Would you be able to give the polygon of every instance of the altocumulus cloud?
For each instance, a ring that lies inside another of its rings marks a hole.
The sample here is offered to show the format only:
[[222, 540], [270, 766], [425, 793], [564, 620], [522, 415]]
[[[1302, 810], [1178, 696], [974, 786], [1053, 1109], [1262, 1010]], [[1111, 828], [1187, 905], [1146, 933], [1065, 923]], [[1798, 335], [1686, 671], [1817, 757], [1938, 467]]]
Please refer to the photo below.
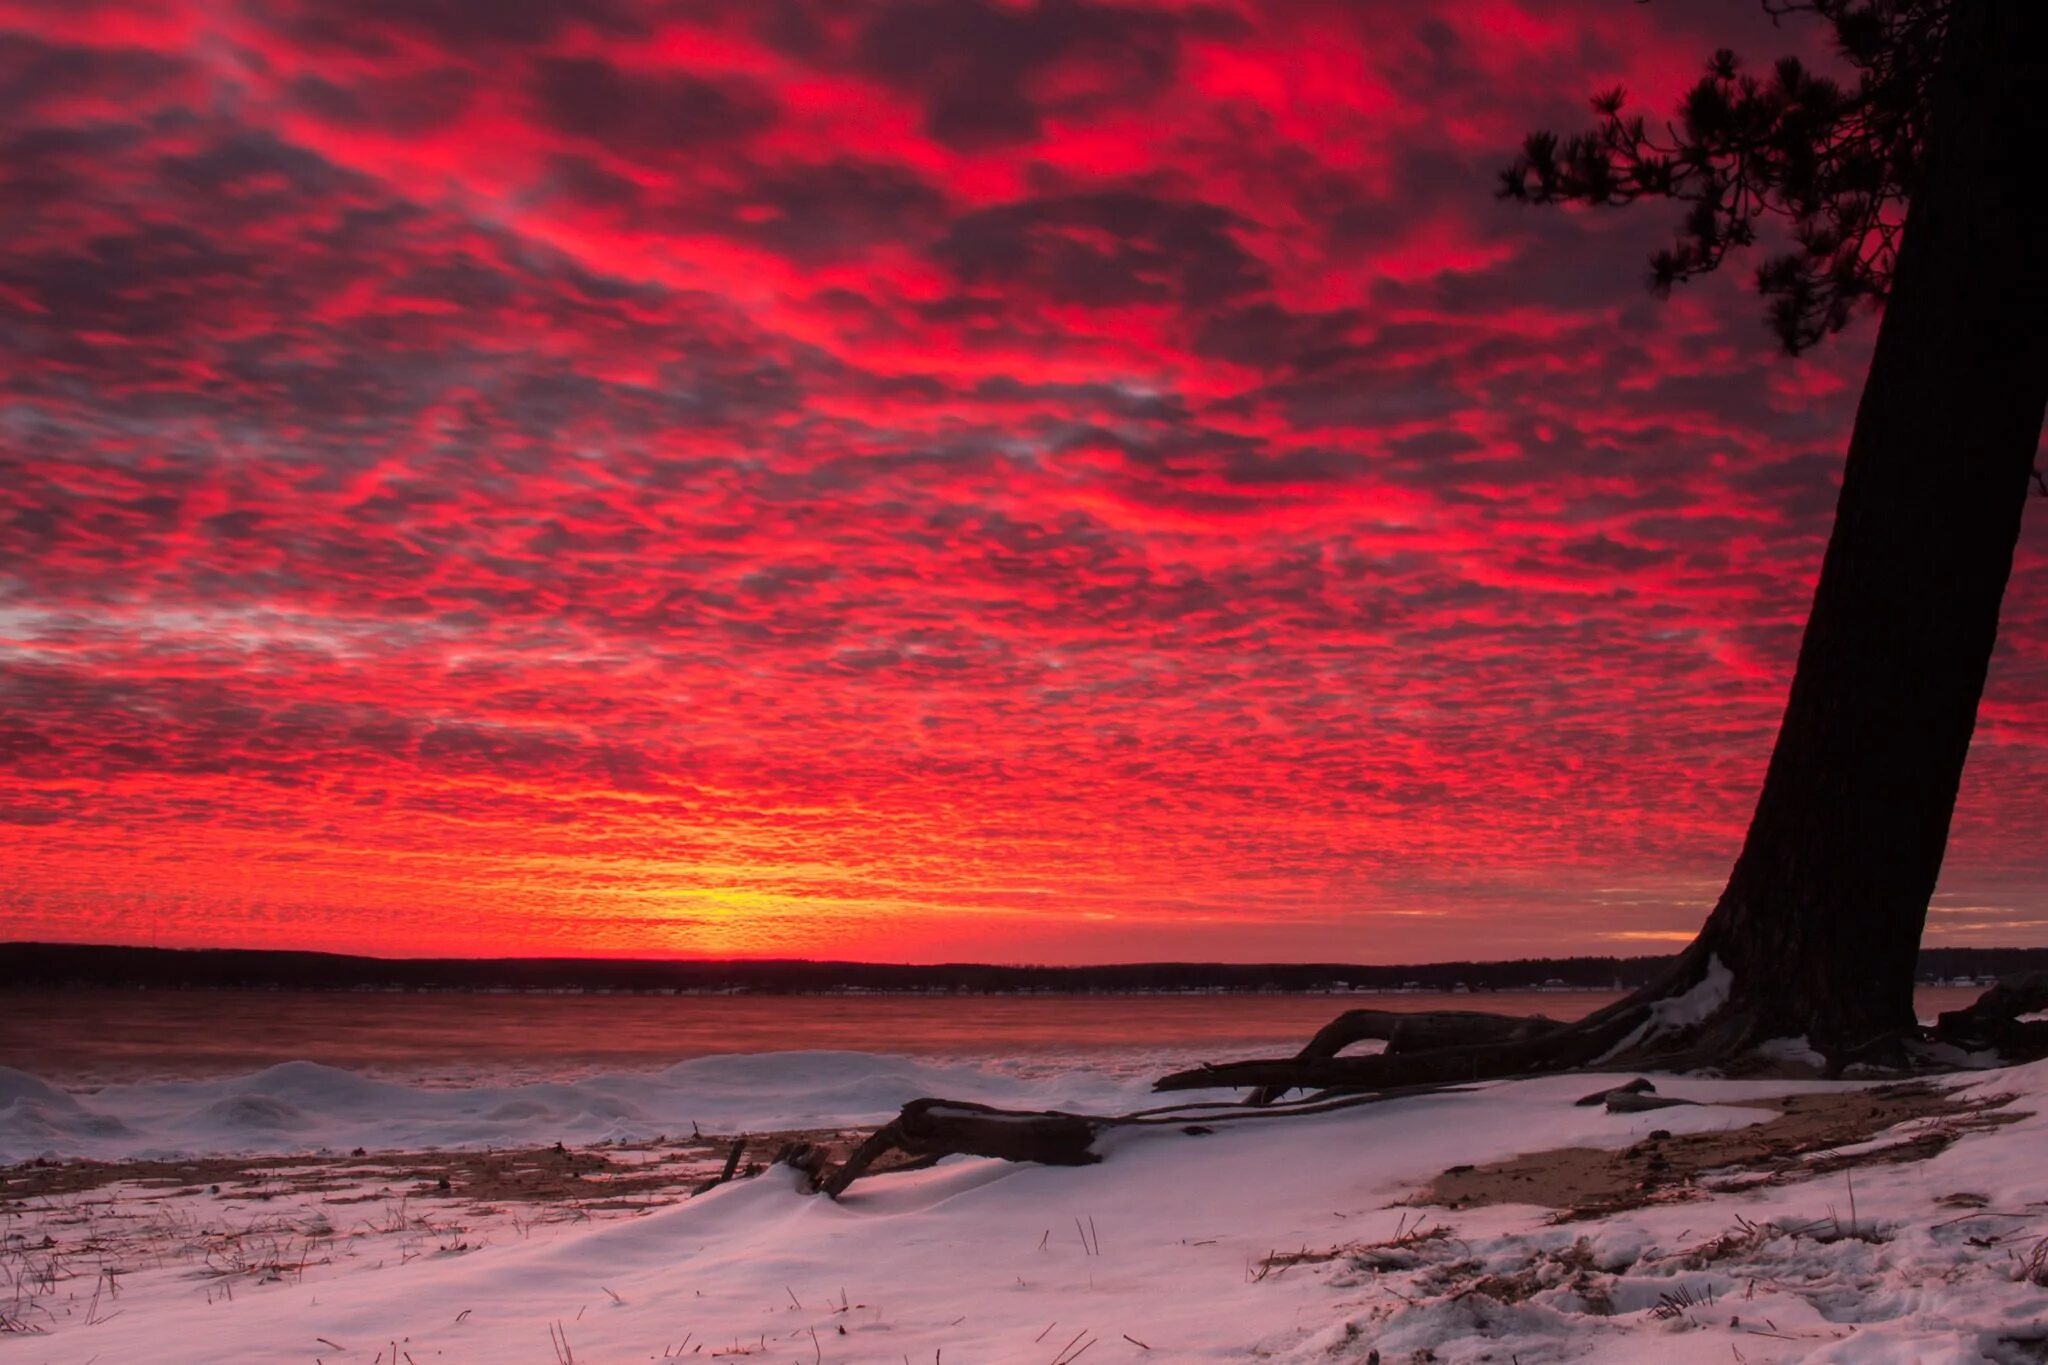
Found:
[[[1765, 57], [1792, 39], [1738, 5], [1719, 15], [1594, 4], [1162, 4], [1065, 0], [401, 3], [0, 3], [0, 855], [8, 935], [131, 939], [145, 910], [189, 940], [401, 950], [803, 952], [877, 957], [1404, 956], [1638, 946], [1690, 926], [1741, 833], [1796, 649], [1869, 330], [1796, 365], [1779, 360], [1740, 280], [1706, 280], [1661, 306], [1640, 291], [1636, 264], [1668, 228], [1661, 214], [1526, 214], [1491, 200], [1491, 171], [1529, 126], [1579, 119], [1578, 93], [1621, 79], [1662, 106], [1719, 43]], [[2039, 540], [2027, 537], [1933, 932], [1955, 942], [2039, 939], [2048, 861], [2026, 827], [2048, 775]]]

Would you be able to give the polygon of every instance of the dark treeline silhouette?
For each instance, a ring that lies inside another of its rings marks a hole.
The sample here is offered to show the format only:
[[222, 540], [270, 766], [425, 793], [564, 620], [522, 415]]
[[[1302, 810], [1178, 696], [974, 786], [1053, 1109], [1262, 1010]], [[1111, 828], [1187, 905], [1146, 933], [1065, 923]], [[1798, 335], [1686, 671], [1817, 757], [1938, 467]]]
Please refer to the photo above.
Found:
[[[364, 990], [559, 990], [808, 993], [839, 991], [991, 993], [1099, 993], [1156, 991], [1295, 992], [1351, 988], [1497, 991], [1556, 986], [1586, 989], [1636, 988], [1654, 979], [1671, 961], [1665, 957], [1582, 957], [1395, 965], [1327, 963], [1149, 963], [1079, 966], [960, 964], [915, 965], [795, 960], [696, 961], [568, 958], [397, 959], [279, 950], [183, 949], [40, 943], [0, 944], [0, 989], [73, 988]], [[2048, 966], [2048, 948], [1975, 949], [1935, 948], [1921, 952], [1920, 975], [1932, 979], [2001, 974]]]

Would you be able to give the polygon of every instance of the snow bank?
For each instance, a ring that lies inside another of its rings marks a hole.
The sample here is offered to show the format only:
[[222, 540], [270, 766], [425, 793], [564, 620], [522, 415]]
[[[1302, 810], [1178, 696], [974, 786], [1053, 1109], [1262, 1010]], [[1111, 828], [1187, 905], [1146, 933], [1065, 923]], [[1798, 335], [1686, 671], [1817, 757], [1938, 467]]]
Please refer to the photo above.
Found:
[[109, 1158], [352, 1149], [393, 1150], [635, 1140], [691, 1131], [693, 1124], [709, 1133], [840, 1127], [881, 1121], [910, 1099], [930, 1094], [1009, 1107], [1068, 1108], [1113, 1112], [1149, 1104], [1150, 1064], [1057, 1067], [925, 1062], [903, 1057], [847, 1052], [791, 1052], [695, 1059], [652, 1074], [599, 1075], [577, 1081], [451, 1089], [402, 1085], [308, 1062], [293, 1062], [234, 1079], [120, 1084], [71, 1095], [27, 1073], [0, 1068], [0, 1162], [42, 1156]]

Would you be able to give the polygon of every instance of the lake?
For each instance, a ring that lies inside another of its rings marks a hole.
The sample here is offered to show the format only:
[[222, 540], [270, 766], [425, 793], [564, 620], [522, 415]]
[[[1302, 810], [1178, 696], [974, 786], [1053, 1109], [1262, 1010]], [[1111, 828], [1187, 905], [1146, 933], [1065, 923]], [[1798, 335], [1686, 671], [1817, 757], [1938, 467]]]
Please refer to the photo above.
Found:
[[[1359, 1006], [1401, 1011], [1466, 1009], [1574, 1020], [1618, 997], [1601, 991], [1321, 995], [699, 996], [81, 990], [0, 992], [0, 1063], [63, 1085], [238, 1075], [287, 1061], [313, 1061], [391, 1080], [438, 1086], [575, 1078], [600, 1072], [656, 1070], [680, 1061], [714, 1055], [817, 1050], [886, 1053], [938, 1059], [1080, 1060], [1140, 1067], [1156, 1059], [1225, 1058], [1291, 1052], [1340, 1011]], [[1925, 987], [1915, 997], [1922, 1018], [1977, 998], [1977, 988]]]

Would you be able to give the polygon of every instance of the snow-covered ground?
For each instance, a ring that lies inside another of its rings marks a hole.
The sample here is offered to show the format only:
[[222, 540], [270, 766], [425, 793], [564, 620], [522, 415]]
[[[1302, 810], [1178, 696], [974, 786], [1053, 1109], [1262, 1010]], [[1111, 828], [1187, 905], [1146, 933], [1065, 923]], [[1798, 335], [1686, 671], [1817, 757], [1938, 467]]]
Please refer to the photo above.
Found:
[[1150, 1103], [1150, 1078], [1194, 1059], [1137, 1052], [1099, 1064], [931, 1062], [878, 1054], [812, 1051], [706, 1057], [653, 1072], [594, 1076], [572, 1081], [440, 1088], [399, 1084], [307, 1062], [286, 1063], [241, 1078], [123, 1083], [75, 1094], [22, 1072], [0, 1067], [0, 1163], [43, 1155], [108, 1159], [214, 1152], [435, 1148], [557, 1142], [576, 1144], [648, 1138], [662, 1133], [773, 1131], [875, 1123], [892, 1116], [908, 1100], [931, 1094], [995, 1104], [1028, 1102], [1095, 1112], [1118, 1112]]
[[[1111, 1135], [1100, 1166], [1059, 1170], [972, 1159], [859, 1181], [840, 1204], [803, 1194], [783, 1167], [650, 1212], [424, 1198], [388, 1173], [345, 1173], [313, 1186], [167, 1190], [126, 1183], [27, 1199], [5, 1216], [0, 1363], [269, 1362], [624, 1362], [741, 1357], [790, 1362], [1350, 1361], [1642, 1362], [1966, 1362], [2048, 1360], [2048, 1063], [1965, 1077], [1972, 1094], [2013, 1093], [2018, 1122], [1964, 1134], [1934, 1157], [1681, 1198], [1579, 1221], [1527, 1203], [1447, 1209], [1413, 1201], [1444, 1170], [1559, 1147], [1627, 1148], [1659, 1129], [1674, 1136], [1764, 1122], [1766, 1096], [1839, 1088], [1818, 1083], [1660, 1080], [1662, 1091], [1712, 1103], [1626, 1115], [1571, 1103], [1598, 1083], [1581, 1076], [1502, 1084], [1297, 1119]], [[299, 1064], [238, 1081], [116, 1087], [75, 1097], [14, 1072], [0, 1075], [0, 1146], [7, 1158], [495, 1143], [596, 1143], [700, 1126], [706, 1133], [867, 1123], [925, 1092], [1006, 1105], [1122, 1110], [1146, 1104], [1142, 1074], [929, 1066], [894, 1058], [839, 1053], [708, 1059], [659, 1074], [490, 1091], [420, 1091]]]

